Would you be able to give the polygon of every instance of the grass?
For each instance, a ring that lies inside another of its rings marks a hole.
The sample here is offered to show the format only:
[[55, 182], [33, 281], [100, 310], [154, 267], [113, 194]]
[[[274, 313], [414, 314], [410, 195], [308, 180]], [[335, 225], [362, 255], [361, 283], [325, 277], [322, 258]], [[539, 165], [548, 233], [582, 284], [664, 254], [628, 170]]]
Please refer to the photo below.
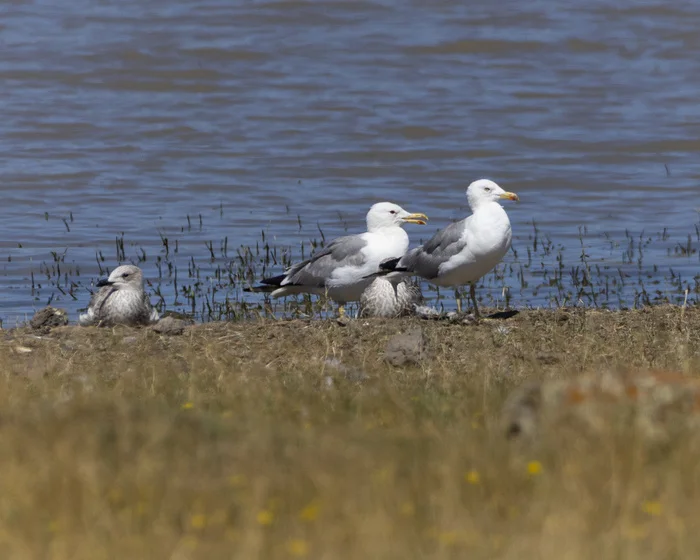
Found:
[[[383, 558], [550, 558], [554, 559], [689, 558], [700, 553], [700, 448], [693, 429], [664, 444], [646, 442], [629, 422], [587, 430], [564, 424], [546, 424], [535, 440], [506, 439], [501, 412], [509, 392], [529, 381], [579, 380], [586, 372], [661, 369], [700, 378], [700, 307], [684, 307], [660, 306], [630, 311], [588, 310], [524, 311], [510, 319], [469, 326], [409, 319], [353, 321], [344, 328], [332, 321], [273, 320], [195, 325], [179, 337], [161, 337], [151, 330], [62, 327], [40, 336], [26, 329], [3, 330], [0, 345], [0, 553], [3, 558], [210, 558]], [[427, 356], [419, 363], [395, 369], [382, 359], [388, 338], [419, 325], [427, 338]]]

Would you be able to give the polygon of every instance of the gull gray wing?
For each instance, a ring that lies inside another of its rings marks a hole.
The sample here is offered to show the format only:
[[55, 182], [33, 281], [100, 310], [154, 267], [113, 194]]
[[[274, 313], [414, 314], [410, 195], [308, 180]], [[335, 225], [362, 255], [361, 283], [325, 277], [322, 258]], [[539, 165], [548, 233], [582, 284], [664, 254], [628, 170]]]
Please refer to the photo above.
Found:
[[362, 250], [367, 246], [367, 241], [360, 235], [354, 235], [337, 238], [328, 245], [309, 259], [290, 268], [285, 275], [285, 279], [281, 282], [280, 286], [299, 285], [297, 286], [323, 287], [334, 271], [339, 268], [349, 266], [362, 267], [366, 262], [366, 256]]
[[432, 279], [438, 276], [440, 266], [462, 251], [466, 245], [463, 236], [465, 219], [451, 224], [439, 231], [428, 241], [422, 245], [408, 252], [398, 263], [397, 270], [402, 269], [428, 279]]

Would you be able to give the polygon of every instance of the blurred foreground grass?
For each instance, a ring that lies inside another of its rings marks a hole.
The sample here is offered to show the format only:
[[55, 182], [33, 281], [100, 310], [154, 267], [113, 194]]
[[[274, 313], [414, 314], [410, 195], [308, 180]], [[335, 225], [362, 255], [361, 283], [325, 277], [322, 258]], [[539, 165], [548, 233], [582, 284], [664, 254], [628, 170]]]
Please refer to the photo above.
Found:
[[[0, 331], [0, 558], [160, 558], [299, 558], [322, 559], [357, 558], [553, 558], [690, 558], [700, 554], [700, 448], [693, 432], [660, 445], [648, 445], [630, 428], [614, 426], [591, 435], [549, 426], [534, 443], [506, 440], [499, 412], [509, 391], [527, 381], [578, 376], [589, 371], [665, 369], [700, 376], [700, 309], [665, 306], [632, 311], [525, 311], [511, 319], [469, 326], [414, 320], [354, 321], [344, 328], [331, 321], [264, 321], [196, 325], [178, 337], [162, 337], [149, 330], [62, 327], [42, 336], [23, 329]], [[390, 336], [416, 326], [423, 327], [429, 352], [420, 363], [396, 369], [383, 361], [383, 349]]]

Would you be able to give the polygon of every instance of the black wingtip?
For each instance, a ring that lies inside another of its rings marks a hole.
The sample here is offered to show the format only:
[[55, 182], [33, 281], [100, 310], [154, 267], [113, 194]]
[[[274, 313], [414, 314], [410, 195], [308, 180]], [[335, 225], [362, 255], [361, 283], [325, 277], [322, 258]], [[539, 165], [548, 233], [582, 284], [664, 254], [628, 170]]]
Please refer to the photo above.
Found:
[[379, 266], [380, 270], [387, 271], [393, 271], [397, 270], [397, 266], [402, 257], [398, 257], [389, 259], [382, 262]]
[[408, 269], [405, 267], [399, 267], [397, 266], [400, 261], [402, 257], [393, 258], [387, 259], [379, 264], [379, 270], [372, 274], [368, 275], [364, 277], [365, 279], [372, 278], [382, 277], [387, 275], [393, 272], [408, 272]]
[[276, 276], [262, 279], [261, 282], [263, 285], [270, 286], [280, 287], [287, 276], [283, 274]]
[[269, 278], [264, 278], [259, 282], [268, 286], [275, 286], [279, 287], [287, 276], [286, 274], [281, 274], [277, 276], [272, 276]]
[[277, 276], [262, 279], [260, 285], [248, 287], [243, 289], [244, 292], [262, 292], [264, 293], [273, 291], [280, 287], [286, 277], [285, 273]]
[[405, 267], [399, 267], [398, 265], [402, 257], [398, 257], [396, 258], [388, 259], [379, 264], [380, 271], [387, 272], [408, 272], [408, 269]]
[[259, 285], [243, 288], [243, 292], [256, 293], [267, 293], [275, 291], [277, 288], [276, 286], [264, 285]]

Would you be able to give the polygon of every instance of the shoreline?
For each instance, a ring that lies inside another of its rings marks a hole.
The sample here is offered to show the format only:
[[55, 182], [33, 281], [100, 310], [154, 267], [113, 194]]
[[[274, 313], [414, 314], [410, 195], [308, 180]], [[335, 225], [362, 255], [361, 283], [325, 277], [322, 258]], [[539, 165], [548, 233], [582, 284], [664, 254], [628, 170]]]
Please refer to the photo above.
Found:
[[[226, 322], [189, 323], [176, 317], [171, 319], [178, 327], [175, 331], [158, 333], [158, 324], [147, 327], [82, 327], [74, 324], [52, 327], [39, 320], [37, 329], [27, 326], [2, 329], [5, 341], [21, 340], [30, 341], [38, 349], [52, 341], [71, 340], [76, 344], [85, 343], [83, 350], [87, 353], [91, 343], [128, 340], [137, 349], [147, 350], [149, 344], [166, 346], [181, 350], [192, 344], [216, 343], [216, 336], [235, 336], [243, 343], [254, 346], [263, 362], [272, 347], [259, 341], [267, 336], [289, 345], [289, 352], [302, 351], [305, 355], [320, 358], [334, 353], [317, 350], [317, 340], [324, 339], [329, 344], [342, 342], [348, 361], [363, 355], [363, 362], [379, 368], [386, 343], [393, 335], [420, 327], [429, 342], [430, 354], [435, 359], [466, 366], [465, 357], [476, 354], [483, 359], [514, 359], [516, 347], [522, 355], [545, 352], [552, 355], [551, 361], [565, 370], [569, 367], [584, 368], [586, 364], [576, 361], [583, 350], [581, 345], [608, 359], [610, 365], [625, 364], [645, 365], [632, 344], [642, 344], [639, 332], [652, 332], [658, 352], [645, 357], [646, 366], [681, 367], [668, 360], [658, 341], [672, 341], [669, 329], [700, 332], [700, 306], [657, 305], [640, 309], [618, 310], [580, 308], [542, 309], [528, 309], [505, 311], [483, 310], [496, 315], [475, 323], [471, 320], [429, 319], [410, 317], [391, 319], [363, 318], [340, 321], [336, 319], [278, 319], [264, 318]], [[626, 345], [612, 353], [611, 340], [622, 337]], [[425, 368], [431, 363], [415, 364]]]

